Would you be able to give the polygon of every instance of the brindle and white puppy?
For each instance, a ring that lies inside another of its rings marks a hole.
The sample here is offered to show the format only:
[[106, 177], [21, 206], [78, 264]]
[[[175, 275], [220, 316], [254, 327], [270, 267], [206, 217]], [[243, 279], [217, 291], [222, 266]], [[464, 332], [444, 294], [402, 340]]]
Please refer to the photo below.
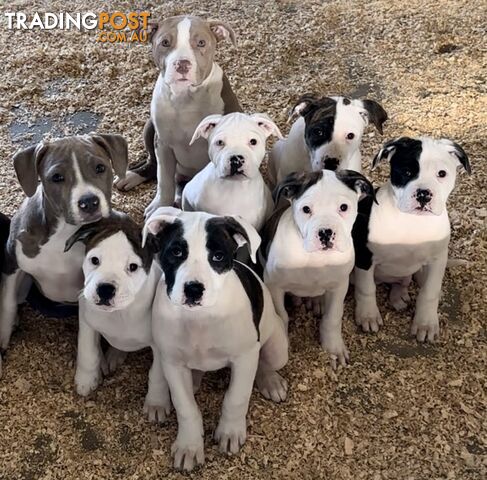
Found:
[[148, 391], [143, 409], [151, 421], [164, 421], [171, 407], [168, 387], [163, 374], [160, 355], [152, 340], [152, 304], [160, 274], [160, 269], [152, 260], [152, 254], [147, 246], [142, 248], [142, 229], [128, 215], [113, 211], [110, 217], [82, 227], [67, 241], [65, 251], [69, 251], [80, 240], [86, 247], [85, 259], [83, 263], [84, 287], [79, 303], [79, 329], [77, 359], [75, 381], [77, 393], [86, 396], [96, 389], [101, 380], [104, 358], [100, 345], [100, 335], [104, 337], [111, 346], [122, 352], [130, 352], [151, 346], [153, 353], [153, 363], [149, 373]]
[[348, 170], [332, 171], [324, 170], [317, 172], [290, 174], [275, 190], [276, 204], [281, 196], [289, 200], [292, 205], [276, 211], [264, 228], [261, 255], [265, 260], [264, 282], [270, 290], [277, 312], [288, 326], [288, 316], [284, 301], [286, 292], [303, 297], [322, 297], [322, 317], [320, 327], [321, 346], [330, 354], [333, 368], [338, 363], [345, 366], [349, 359], [349, 353], [343, 340], [341, 331], [344, 299], [348, 289], [349, 277], [354, 265], [354, 250], [352, 238], [352, 228], [357, 215], [358, 202], [365, 196], [375, 197], [371, 183], [362, 174]]
[[132, 172], [128, 172], [126, 179], [116, 183], [119, 189], [129, 189], [144, 181], [154, 172], [153, 161], [157, 157], [157, 175], [158, 183], [156, 196], [146, 211], [146, 216], [162, 205], [172, 205], [175, 200], [176, 183], [190, 179], [209, 162], [205, 140], [196, 141], [193, 145], [189, 145], [195, 129], [201, 120], [211, 114], [224, 114], [241, 110], [227, 78], [220, 67], [215, 61], [217, 43], [228, 38], [235, 45], [235, 34], [230, 26], [220, 21], [208, 21], [192, 16], [176, 16], [151, 25], [152, 50], [155, 63], [160, 72], [154, 89], [151, 106], [151, 123], [145, 127], [144, 136], [148, 151], [152, 153], [152, 170], [147, 164]]
[[363, 132], [370, 121], [382, 135], [382, 127], [387, 118], [387, 114], [380, 104], [375, 101], [366, 99], [361, 100], [344, 97], [326, 97], [320, 98], [312, 94], [307, 94], [300, 98], [293, 109], [291, 115], [301, 116], [293, 124], [287, 138], [276, 142], [269, 156], [269, 176], [273, 185], [279, 183], [288, 175], [293, 172], [313, 171], [317, 172], [324, 168], [332, 170], [341, 169], [349, 169], [360, 172], [362, 168], [360, 149]]
[[383, 159], [389, 160], [391, 168], [389, 181], [377, 191], [377, 205], [369, 201], [361, 203], [361, 211], [354, 229], [354, 240], [357, 254], [354, 276], [356, 307], [355, 315], [357, 324], [365, 331], [377, 332], [383, 323], [376, 299], [376, 282], [391, 283], [390, 302], [396, 310], [404, 309], [409, 301], [408, 286], [414, 274], [420, 286], [411, 331], [418, 341], [434, 341], [439, 334], [438, 306], [447, 259], [450, 234], [450, 224], [446, 206], [447, 200], [455, 185], [457, 167], [462, 166], [469, 174], [471, 170], [467, 155], [459, 145], [447, 139], [435, 139], [424, 137], [417, 139], [402, 137], [386, 143], [373, 160], [373, 168]]
[[17, 305], [25, 299], [33, 279], [41, 293], [50, 300], [61, 303], [77, 303], [79, 293], [83, 285], [82, 265], [84, 257], [84, 247], [78, 244], [67, 254], [63, 255], [65, 242], [81, 225], [94, 222], [109, 215], [111, 207], [111, 192], [114, 172], [123, 177], [128, 161], [127, 142], [119, 135], [94, 134], [90, 135], [68, 137], [36, 145], [16, 153], [13, 160], [16, 174], [27, 197], [13, 217], [7, 245], [0, 296], [0, 348], [7, 349], [17, 313]]
[[190, 471], [195, 465], [204, 463], [204, 435], [202, 417], [194, 398], [192, 374], [230, 367], [232, 377], [223, 402], [222, 414], [214, 436], [223, 453], [237, 453], [246, 439], [246, 417], [254, 380], [264, 396], [278, 402], [286, 398], [288, 383], [276, 372], [288, 362], [288, 345], [283, 323], [275, 311], [269, 291], [252, 270], [234, 259], [237, 248], [241, 245], [247, 245], [253, 262], [261, 239], [255, 229], [241, 217], [221, 217], [199, 212], [185, 212], [169, 207], [159, 208], [146, 222], [145, 234], [152, 233], [159, 243], [158, 261], [161, 265], [164, 275], [160, 280], [153, 306], [153, 336], [161, 353], [164, 373], [169, 385], [178, 420], [178, 434], [172, 449], [175, 467]]

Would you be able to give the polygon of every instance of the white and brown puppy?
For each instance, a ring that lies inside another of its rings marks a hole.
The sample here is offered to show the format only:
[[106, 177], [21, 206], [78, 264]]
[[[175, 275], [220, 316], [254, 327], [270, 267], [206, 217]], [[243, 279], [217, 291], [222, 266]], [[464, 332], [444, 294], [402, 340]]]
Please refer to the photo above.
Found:
[[383, 323], [376, 299], [376, 283], [382, 282], [391, 284], [390, 301], [395, 309], [400, 310], [406, 307], [409, 300], [408, 286], [414, 274], [420, 287], [416, 302], [416, 308], [410, 332], [420, 341], [434, 341], [439, 334], [438, 306], [447, 259], [450, 234], [450, 224], [446, 206], [447, 199], [454, 188], [457, 168], [461, 165], [469, 174], [471, 171], [469, 161], [464, 151], [458, 144], [446, 139], [435, 139], [424, 137], [417, 139], [402, 137], [386, 143], [374, 159], [373, 168], [383, 159], [390, 160], [390, 180], [377, 191], [377, 205], [367, 202], [361, 203], [361, 211], [354, 229], [354, 241], [356, 249], [356, 266], [354, 274], [356, 309], [355, 315], [357, 324], [365, 331], [376, 332]]
[[13, 161], [18, 179], [27, 197], [12, 219], [6, 252], [0, 296], [0, 349], [7, 349], [17, 313], [17, 305], [24, 300], [33, 280], [43, 295], [48, 299], [62, 304], [77, 303], [79, 293], [83, 285], [82, 265], [84, 257], [84, 246], [77, 245], [63, 256], [65, 242], [81, 225], [94, 222], [109, 215], [111, 207], [111, 194], [114, 170], [117, 175], [123, 176], [128, 162], [127, 142], [119, 135], [94, 134], [90, 135], [68, 137], [32, 146], [15, 154]]
[[283, 138], [278, 128], [265, 114], [254, 114], [233, 113], [226, 115], [212, 115], [205, 118], [198, 126], [190, 143], [201, 137], [208, 139], [208, 151], [211, 162], [186, 185], [183, 192], [183, 209], [189, 211], [202, 211], [218, 215], [239, 215], [259, 231], [273, 210], [273, 202], [271, 192], [265, 183], [259, 168], [265, 156], [267, 138], [272, 135]]
[[276, 313], [268, 290], [252, 270], [234, 259], [237, 248], [241, 245], [247, 245], [253, 262], [261, 240], [255, 229], [240, 217], [221, 217], [199, 212], [185, 212], [169, 207], [158, 208], [146, 222], [144, 236], [152, 232], [159, 244], [158, 259], [164, 274], [159, 283], [153, 306], [153, 336], [162, 356], [162, 364], [178, 419], [178, 435], [172, 447], [175, 467], [190, 471], [195, 465], [204, 463], [204, 435], [202, 417], [194, 398], [192, 374], [215, 370], [227, 367], [231, 367], [231, 380], [223, 402], [222, 414], [215, 432], [215, 438], [222, 452], [236, 453], [246, 440], [246, 416], [254, 380], [264, 396], [278, 402], [286, 398], [288, 383], [276, 372], [288, 362], [288, 343], [283, 323]]
[[159, 353], [152, 340], [152, 304], [160, 274], [160, 268], [152, 261], [152, 254], [147, 246], [142, 248], [142, 229], [128, 215], [113, 211], [109, 217], [93, 224], [83, 226], [67, 241], [65, 251], [68, 252], [78, 242], [82, 242], [86, 247], [86, 255], [83, 263], [84, 287], [79, 303], [79, 327], [77, 359], [75, 381], [77, 392], [84, 397], [95, 390], [101, 381], [104, 359], [100, 344], [100, 336], [104, 337], [111, 346], [122, 352], [130, 352], [151, 346], [153, 353], [153, 363], [149, 373], [148, 392], [145, 399], [144, 410], [150, 420], [162, 422], [170, 411], [171, 404], [168, 387], [164, 377]]
[[382, 135], [382, 127], [387, 118], [387, 114], [380, 104], [375, 101], [366, 99], [361, 100], [344, 97], [320, 97], [309, 93], [300, 98], [293, 109], [291, 115], [301, 116], [293, 124], [287, 138], [276, 142], [269, 156], [269, 176], [273, 185], [279, 183], [288, 175], [293, 172], [347, 169], [359, 172], [362, 170], [360, 148], [364, 130], [370, 121]]
[[345, 365], [350, 358], [341, 333], [344, 300], [348, 289], [349, 277], [354, 265], [354, 250], [352, 238], [352, 228], [357, 215], [357, 207], [359, 200], [366, 196], [375, 197], [371, 183], [362, 174], [349, 170], [332, 171], [323, 170], [318, 172], [291, 174], [276, 188], [276, 204], [282, 196], [291, 201], [291, 206], [276, 211], [263, 230], [262, 256], [265, 260], [264, 281], [271, 293], [277, 312], [288, 326], [288, 317], [284, 302], [286, 292], [301, 297], [322, 297], [323, 307], [320, 328], [321, 346], [330, 354], [333, 368], [338, 363]]
[[[155, 198], [146, 210], [146, 216], [161, 205], [173, 205], [175, 200], [176, 184], [183, 180], [189, 180], [209, 162], [206, 143], [202, 139], [189, 145], [195, 129], [201, 120], [211, 114], [223, 114], [241, 110], [227, 78], [220, 67], [215, 61], [217, 43], [228, 38], [235, 45], [235, 34], [230, 26], [220, 21], [209, 21], [193, 16], [176, 16], [150, 25], [154, 61], [160, 72], [154, 89], [151, 106], [151, 125], [147, 126], [144, 134], [149, 152], [153, 152], [152, 161], [157, 157], [157, 192]], [[119, 189], [129, 189], [145, 180], [152, 170], [145, 165], [127, 175], [126, 179], [116, 183]]]

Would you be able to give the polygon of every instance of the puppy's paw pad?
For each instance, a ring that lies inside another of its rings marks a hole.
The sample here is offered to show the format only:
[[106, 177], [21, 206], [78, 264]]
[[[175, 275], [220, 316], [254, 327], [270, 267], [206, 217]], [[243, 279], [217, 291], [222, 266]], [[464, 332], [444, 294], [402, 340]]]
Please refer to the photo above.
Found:
[[132, 189], [141, 184], [145, 181], [145, 178], [133, 171], [128, 171], [124, 177], [115, 177], [114, 184], [117, 189], [121, 191], [127, 191]]
[[220, 452], [227, 454], [236, 454], [244, 444], [246, 440], [246, 423], [245, 418], [243, 420], [231, 421], [220, 421], [214, 435], [214, 439], [218, 443]]
[[416, 337], [417, 341], [422, 342], [428, 342], [432, 343], [436, 342], [439, 338], [440, 329], [438, 320], [427, 322], [429, 321], [422, 321], [416, 318], [415, 317], [411, 326], [411, 335]]
[[259, 390], [264, 397], [277, 403], [285, 401], [287, 397], [288, 385], [287, 381], [278, 373], [274, 371], [269, 371], [271, 372], [258, 373], [256, 377], [256, 383]]
[[202, 440], [194, 443], [188, 443], [176, 439], [171, 448], [171, 453], [174, 459], [174, 468], [178, 470], [190, 471], [198, 465], [203, 465], [205, 460], [204, 455], [204, 446]]

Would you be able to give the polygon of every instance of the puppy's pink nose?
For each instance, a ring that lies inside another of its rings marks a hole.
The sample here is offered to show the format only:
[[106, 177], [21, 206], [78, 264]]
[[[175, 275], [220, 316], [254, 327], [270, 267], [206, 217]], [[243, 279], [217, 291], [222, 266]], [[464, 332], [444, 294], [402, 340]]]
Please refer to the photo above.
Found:
[[191, 65], [191, 61], [182, 59], [175, 62], [176, 72], [184, 75], [188, 73], [190, 69]]

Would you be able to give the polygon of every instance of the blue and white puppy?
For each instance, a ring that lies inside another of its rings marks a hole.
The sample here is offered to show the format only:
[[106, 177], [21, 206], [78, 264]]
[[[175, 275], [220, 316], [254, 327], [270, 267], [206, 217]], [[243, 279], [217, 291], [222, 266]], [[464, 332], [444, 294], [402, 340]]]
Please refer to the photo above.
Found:
[[[160, 274], [160, 269], [152, 260], [152, 255], [148, 247], [142, 247], [142, 229], [128, 215], [113, 211], [109, 217], [93, 224], [83, 226], [66, 242], [66, 252], [78, 241], [86, 245], [86, 255], [83, 263], [84, 287], [79, 303], [79, 324], [78, 347], [75, 381], [77, 392], [84, 397], [96, 389], [100, 382], [102, 370], [107, 373], [126, 357], [124, 353], [151, 347], [153, 352], [153, 363], [149, 373], [148, 392], [145, 399], [144, 410], [150, 420], [163, 422], [170, 411], [171, 405], [168, 387], [163, 374], [159, 353], [152, 340], [152, 326], [151, 322], [152, 304]], [[107, 362], [113, 365], [105, 365], [105, 359], [100, 344], [100, 336], [104, 337], [112, 347], [108, 352]]]
[[246, 221], [238, 217], [221, 217], [199, 212], [186, 212], [170, 207], [156, 209], [144, 226], [144, 239], [150, 234], [152, 240], [158, 242], [158, 259], [164, 274], [159, 281], [152, 311], [154, 341], [162, 354], [162, 364], [178, 419], [178, 435], [172, 447], [175, 467], [188, 470], [204, 462], [204, 435], [202, 417], [194, 398], [192, 374], [199, 377], [203, 372], [231, 367], [231, 380], [223, 402], [222, 413], [214, 437], [223, 453], [236, 453], [246, 440], [246, 416], [254, 380], [263, 396], [278, 402], [286, 398], [287, 382], [276, 372], [288, 362], [288, 344], [283, 322], [276, 313], [269, 291], [252, 270], [234, 259], [238, 246], [247, 245], [253, 262], [261, 240], [255, 229]]
[[373, 167], [386, 158], [390, 163], [390, 180], [376, 192], [378, 204], [364, 202], [354, 230], [354, 239], [356, 250], [356, 265], [354, 277], [356, 306], [355, 319], [364, 331], [376, 332], [383, 323], [376, 301], [376, 283], [391, 283], [390, 302], [397, 311], [405, 308], [409, 300], [408, 286], [414, 274], [420, 287], [416, 302], [416, 308], [410, 332], [420, 341], [433, 341], [439, 336], [438, 306], [447, 259], [450, 234], [450, 224], [446, 206], [447, 200], [455, 185], [457, 167], [462, 166], [469, 174], [471, 170], [467, 155], [459, 145], [447, 139], [435, 139], [424, 137], [416, 139], [404, 137], [386, 142], [373, 161]]
[[286, 292], [301, 297], [321, 297], [321, 312], [322, 316], [320, 328], [321, 345], [330, 355], [333, 368], [338, 363], [345, 366], [349, 359], [349, 353], [343, 340], [341, 331], [344, 299], [349, 285], [349, 277], [354, 265], [354, 250], [352, 238], [352, 228], [357, 215], [357, 207], [359, 200], [366, 196], [374, 197], [373, 186], [362, 174], [348, 170], [322, 170], [317, 172], [291, 174], [275, 189], [276, 204], [282, 196], [290, 201], [291, 205], [276, 211], [264, 228], [261, 255], [265, 261], [264, 280], [270, 291], [277, 311], [287, 326], [288, 318], [284, 301]]

